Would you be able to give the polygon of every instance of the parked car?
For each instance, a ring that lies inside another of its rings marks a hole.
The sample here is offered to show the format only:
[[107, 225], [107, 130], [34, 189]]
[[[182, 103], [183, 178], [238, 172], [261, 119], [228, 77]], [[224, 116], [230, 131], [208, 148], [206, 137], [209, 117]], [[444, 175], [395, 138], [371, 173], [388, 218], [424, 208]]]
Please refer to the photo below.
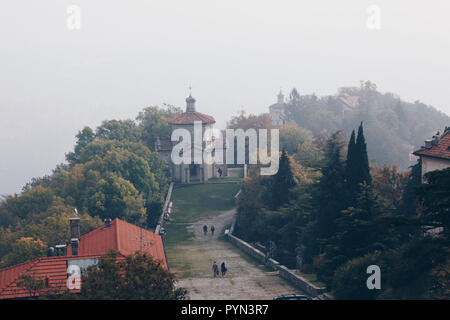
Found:
[[308, 296], [304, 295], [294, 294], [284, 294], [286, 295], [282, 295], [274, 297], [273, 300], [312, 300], [312, 298]]

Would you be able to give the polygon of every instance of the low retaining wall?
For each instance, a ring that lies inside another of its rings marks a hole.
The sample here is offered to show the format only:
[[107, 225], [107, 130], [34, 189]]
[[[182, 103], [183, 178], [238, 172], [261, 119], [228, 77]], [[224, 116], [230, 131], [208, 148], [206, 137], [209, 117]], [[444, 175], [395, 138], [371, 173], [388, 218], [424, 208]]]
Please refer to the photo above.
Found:
[[164, 214], [166, 213], [167, 209], [169, 203], [171, 198], [171, 194], [173, 189], [174, 184], [175, 183], [171, 182], [169, 187], [161, 215], [155, 228], [155, 234], [159, 234], [160, 229], [163, 224], [164, 220]]
[[266, 260], [265, 255], [262, 251], [258, 250], [248, 243], [238, 238], [232, 234], [234, 230], [235, 220], [234, 220], [229, 232], [227, 234], [229, 241], [247, 254], [254, 258], [261, 263], [273, 270], [279, 272], [280, 277], [281, 277], [293, 285], [299, 288], [307, 294], [315, 297], [324, 293], [326, 288], [321, 288], [316, 286], [307, 280], [286, 267], [275, 260], [271, 259]]
[[261, 263], [265, 265], [275, 271], [278, 271], [280, 267], [280, 264], [276, 261], [272, 259], [268, 259], [266, 262], [265, 254], [251, 245], [229, 233], [228, 236], [229, 240], [237, 247], [243, 251], [247, 254], [251, 256]]

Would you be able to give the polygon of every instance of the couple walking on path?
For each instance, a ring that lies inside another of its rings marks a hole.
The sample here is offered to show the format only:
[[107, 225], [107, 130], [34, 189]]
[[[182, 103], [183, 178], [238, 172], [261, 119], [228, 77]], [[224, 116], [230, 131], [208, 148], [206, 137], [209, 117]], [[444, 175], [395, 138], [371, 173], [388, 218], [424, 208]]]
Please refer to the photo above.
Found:
[[[206, 235], [208, 231], [208, 227], [205, 225], [204, 224], [203, 229], [204, 235]], [[210, 229], [211, 231], [212, 236], [214, 236], [214, 234], [215, 228], [213, 224]]]
[[[217, 261], [214, 261], [212, 269], [213, 269], [213, 276], [215, 277], [219, 276], [219, 271], [218, 266], [216, 262]], [[225, 265], [225, 262], [222, 262], [221, 267], [221, 272], [223, 278], [226, 275], [227, 269]]]

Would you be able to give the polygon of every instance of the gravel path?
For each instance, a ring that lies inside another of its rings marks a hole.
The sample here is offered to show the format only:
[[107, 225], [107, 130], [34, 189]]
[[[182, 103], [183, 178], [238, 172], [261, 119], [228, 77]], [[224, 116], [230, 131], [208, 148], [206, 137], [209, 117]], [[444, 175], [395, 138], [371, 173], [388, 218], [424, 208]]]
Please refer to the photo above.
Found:
[[[219, 239], [225, 227], [230, 225], [236, 210], [232, 209], [212, 218], [197, 221], [187, 225], [188, 230], [194, 234], [193, 240], [184, 245], [177, 245], [172, 252], [168, 252], [169, 265], [171, 265], [171, 271], [176, 273], [179, 279], [176, 286], [188, 288], [190, 299], [227, 299], [234, 300], [244, 299], [267, 300], [281, 294], [292, 293], [302, 293], [278, 276], [276, 272], [270, 271], [261, 265], [256, 265], [254, 261], [242, 253], [226, 240]], [[212, 265], [215, 260], [219, 266], [224, 261], [227, 267], [228, 271], [225, 277], [213, 278]], [[203, 225], [208, 225], [208, 235], [203, 234]], [[210, 225], [215, 225], [215, 235], [211, 236]]]

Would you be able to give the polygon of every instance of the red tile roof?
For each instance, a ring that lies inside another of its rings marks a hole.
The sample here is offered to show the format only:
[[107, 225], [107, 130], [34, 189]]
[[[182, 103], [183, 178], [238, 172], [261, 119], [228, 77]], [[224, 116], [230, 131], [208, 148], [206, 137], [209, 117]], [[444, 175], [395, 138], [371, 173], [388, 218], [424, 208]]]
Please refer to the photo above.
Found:
[[[67, 276], [68, 260], [75, 260], [93, 258], [97, 258], [100, 256], [96, 255], [97, 256], [75, 256], [69, 257], [65, 256], [49, 257], [38, 258], [20, 265], [14, 266], [0, 270], [0, 299], [6, 299], [25, 298], [30, 296], [30, 293], [24, 287], [20, 287], [16, 284], [21, 274], [27, 274], [32, 276], [37, 279], [48, 279], [48, 288], [42, 289], [41, 293], [52, 290], [61, 293], [67, 289]], [[76, 292], [80, 290], [72, 290]]]
[[180, 114], [175, 115], [167, 120], [169, 124], [193, 124], [195, 120], [196, 121], [201, 121], [204, 123], [216, 123], [215, 119], [211, 116], [198, 112], [185, 112]]
[[354, 108], [358, 106], [359, 101], [359, 97], [357, 96], [351, 96], [347, 94], [345, 94], [340, 96], [339, 95], [339, 100], [349, 107]]
[[439, 143], [436, 145], [432, 145], [431, 148], [427, 148], [423, 147], [420, 149], [414, 152], [413, 154], [417, 156], [421, 156], [437, 158], [446, 160], [450, 160], [450, 129], [449, 129], [444, 132], [444, 133], [440, 138]]
[[21, 274], [25, 273], [43, 279], [47, 278], [49, 282], [49, 290], [53, 289], [66, 290], [68, 260], [92, 259], [100, 257], [112, 249], [118, 251], [122, 257], [132, 254], [139, 250], [150, 254], [155, 260], [159, 260], [162, 266], [167, 269], [167, 262], [165, 256], [164, 249], [161, 237], [149, 231], [119, 219], [116, 219], [111, 222], [109, 228], [104, 225], [80, 237], [79, 255], [72, 255], [72, 251], [69, 245], [66, 256], [46, 257], [40, 258], [17, 265], [6, 268], [0, 270], [0, 299], [29, 297], [29, 293], [23, 288], [17, 286], [16, 283]]

